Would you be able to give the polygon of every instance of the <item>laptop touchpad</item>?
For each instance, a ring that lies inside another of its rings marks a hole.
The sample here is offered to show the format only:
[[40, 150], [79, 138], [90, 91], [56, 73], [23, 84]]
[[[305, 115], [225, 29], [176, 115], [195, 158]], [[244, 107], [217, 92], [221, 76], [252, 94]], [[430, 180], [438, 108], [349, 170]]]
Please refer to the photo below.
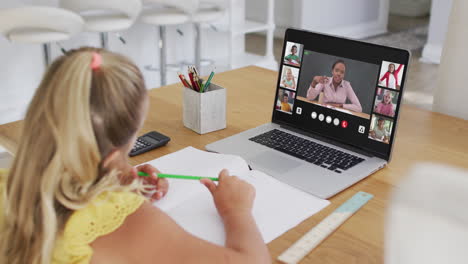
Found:
[[281, 173], [288, 171], [302, 165], [300, 162], [296, 161], [277, 153], [270, 151], [265, 151], [255, 156], [250, 159], [253, 169], [257, 169], [256, 166], [269, 169], [276, 172]]

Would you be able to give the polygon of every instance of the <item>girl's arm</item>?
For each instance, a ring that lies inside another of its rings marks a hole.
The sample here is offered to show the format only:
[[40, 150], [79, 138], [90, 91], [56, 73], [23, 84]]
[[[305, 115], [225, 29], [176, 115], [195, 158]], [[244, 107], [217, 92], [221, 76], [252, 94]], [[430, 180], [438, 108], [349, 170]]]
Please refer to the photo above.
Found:
[[292, 79], [293, 84], [291, 88], [295, 90], [296, 89], [296, 85], [295, 78]]
[[386, 72], [379, 81], [380, 82], [381, 82], [389, 77], [389, 72]]
[[[226, 235], [225, 247], [217, 245], [198, 238], [187, 232], [171, 219], [166, 213], [146, 202], [134, 213], [128, 216], [122, 226], [113, 232], [97, 239], [91, 245], [94, 251], [91, 263], [135, 263], [137, 259], [139, 263], [170, 263], [181, 264], [202, 263], [210, 264], [233, 263], [260, 264], [271, 264], [271, 257], [252, 216], [251, 207], [244, 205], [253, 202], [254, 190], [245, 187], [245, 183], [233, 177], [226, 180], [220, 177], [220, 182], [217, 187], [214, 183], [204, 182], [213, 195], [218, 211], [224, 223]], [[222, 186], [222, 181], [227, 184]]]
[[403, 65], [404, 64], [400, 64], [396, 70], [394, 71], [396, 75], [398, 75], [400, 70], [401, 70], [401, 69]]

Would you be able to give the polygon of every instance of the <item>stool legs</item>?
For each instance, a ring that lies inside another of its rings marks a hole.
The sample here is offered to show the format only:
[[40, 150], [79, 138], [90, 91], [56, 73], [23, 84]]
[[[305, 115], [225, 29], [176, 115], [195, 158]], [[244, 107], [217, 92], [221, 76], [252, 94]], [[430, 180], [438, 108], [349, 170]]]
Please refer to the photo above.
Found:
[[166, 27], [164, 26], [159, 26], [159, 34], [160, 38], [159, 40], [160, 60], [160, 80], [161, 86], [165, 86], [167, 83], [166, 77], [167, 73], [167, 57], [166, 59], [167, 48], [166, 43], [167, 45], [166, 32]]
[[100, 35], [101, 47], [104, 49], [108, 49], [109, 44], [108, 46], [109, 41], [108, 36], [108, 32], [101, 32]]
[[50, 43], [45, 43], [47, 44], [43, 44], [44, 61], [46, 69], [50, 64], [51, 62], [51, 47]]
[[194, 23], [195, 35], [195, 64], [196, 68], [200, 71], [201, 69], [201, 27], [200, 23]]

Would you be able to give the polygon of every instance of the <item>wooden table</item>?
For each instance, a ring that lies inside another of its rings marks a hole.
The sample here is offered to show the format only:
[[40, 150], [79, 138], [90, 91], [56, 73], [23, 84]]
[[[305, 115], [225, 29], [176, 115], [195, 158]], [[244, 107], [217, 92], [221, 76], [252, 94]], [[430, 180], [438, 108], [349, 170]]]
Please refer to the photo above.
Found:
[[[342, 111], [350, 113], [353, 115], [368, 119], [370, 119], [370, 115], [366, 113], [353, 111], [351, 110], [340, 107], [332, 107], [338, 111]], [[299, 100], [309, 103], [311, 103], [324, 107], [328, 107], [324, 105], [323, 105], [318, 102], [318, 100], [308, 100], [306, 97], [298, 96], [297, 95], [296, 99]]]
[[[358, 191], [373, 193], [375, 197], [300, 263], [349, 263], [383, 263], [384, 231], [385, 214], [391, 192], [410, 167], [420, 161], [436, 162], [468, 168], [468, 121], [403, 105], [395, 143], [393, 159], [387, 167], [332, 198], [331, 205], [267, 245], [274, 259], [302, 235]], [[183, 126], [182, 121], [182, 90], [180, 84], [150, 90], [151, 104], [149, 114], [141, 133], [156, 130], [170, 136], [172, 140], [167, 146], [131, 159], [131, 164], [139, 164], [181, 149], [187, 146], [192, 146], [202, 149], [207, 144], [270, 121], [275, 92], [277, 73], [259, 67], [248, 67], [218, 74], [214, 77], [214, 82], [228, 89], [227, 128], [221, 131], [214, 132], [201, 136]], [[0, 126], [0, 145], [7, 140], [11, 147], [20, 137], [21, 121]]]

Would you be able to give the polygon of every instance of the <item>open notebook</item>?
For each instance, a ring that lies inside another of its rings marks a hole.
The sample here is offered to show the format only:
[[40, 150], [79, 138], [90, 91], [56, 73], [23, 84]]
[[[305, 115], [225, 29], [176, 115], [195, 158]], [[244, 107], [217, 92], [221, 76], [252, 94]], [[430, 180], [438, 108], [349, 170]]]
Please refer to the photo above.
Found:
[[[212, 153], [199, 150], [192, 147], [187, 148], [148, 162], [162, 172], [166, 173], [196, 176], [217, 177], [219, 172], [224, 168], [228, 169], [231, 175], [235, 175], [255, 186], [256, 196], [253, 210], [253, 214], [265, 242], [269, 242], [327, 206], [330, 202], [318, 198], [289, 186], [259, 171], [251, 170], [243, 159], [237, 156]], [[211, 194], [199, 181], [189, 180], [169, 179], [170, 186], [169, 191], [163, 199], [153, 204], [164, 211], [186, 230], [196, 236], [220, 245], [224, 245], [225, 239], [224, 227], [221, 219], [217, 213]]]

